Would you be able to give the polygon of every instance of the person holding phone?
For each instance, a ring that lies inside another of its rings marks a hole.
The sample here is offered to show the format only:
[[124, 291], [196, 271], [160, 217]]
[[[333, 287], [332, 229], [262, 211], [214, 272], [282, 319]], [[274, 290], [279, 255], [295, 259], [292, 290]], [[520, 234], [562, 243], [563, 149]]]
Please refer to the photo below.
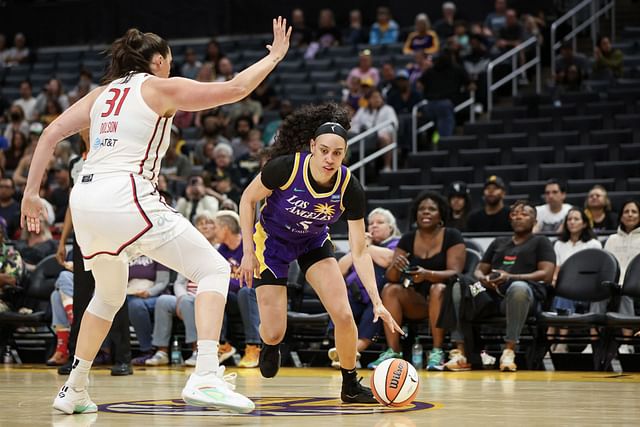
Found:
[[[465, 263], [466, 253], [463, 238], [457, 229], [445, 227], [444, 220], [447, 216], [448, 207], [445, 199], [439, 194], [432, 192], [423, 192], [414, 200], [411, 212], [416, 222], [417, 229], [403, 235], [395, 250], [392, 262], [386, 273], [388, 282], [382, 292], [382, 302], [399, 325], [405, 319], [420, 321], [428, 318], [433, 337], [433, 348], [430, 354], [427, 366], [428, 370], [444, 370], [444, 354], [441, 348], [444, 340], [445, 331], [436, 325], [440, 312], [445, 287], [444, 283], [451, 277], [462, 272]], [[398, 335], [385, 325], [385, 336], [388, 347], [376, 360], [367, 366], [372, 369], [389, 358], [402, 358], [400, 340]]]

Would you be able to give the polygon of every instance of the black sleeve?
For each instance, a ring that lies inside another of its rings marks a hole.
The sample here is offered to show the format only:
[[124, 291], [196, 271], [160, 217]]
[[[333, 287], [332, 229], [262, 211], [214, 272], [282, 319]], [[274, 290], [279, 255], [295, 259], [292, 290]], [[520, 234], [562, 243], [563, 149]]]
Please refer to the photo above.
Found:
[[416, 232], [413, 231], [403, 234], [399, 242], [398, 243], [397, 248], [399, 248], [403, 250], [408, 253], [414, 252], [413, 251], [413, 245], [415, 238], [415, 233]]
[[537, 262], [545, 261], [550, 262], [556, 264], [556, 257], [555, 252], [551, 243], [549, 239], [545, 236], [539, 236], [540, 240], [537, 246]]
[[286, 183], [290, 177], [295, 163], [295, 155], [287, 155], [274, 158], [267, 162], [264, 166], [261, 173], [261, 180], [263, 185], [267, 188], [271, 190], [277, 189]]
[[491, 243], [485, 252], [481, 260], [481, 263], [486, 263], [491, 265], [492, 263], [493, 258], [495, 254], [498, 240], [498, 237], [491, 242]]
[[349, 182], [342, 197], [344, 208], [345, 206], [345, 211], [343, 215], [346, 220], [358, 220], [364, 218], [366, 213], [366, 200], [365, 193], [361, 185], [355, 176], [351, 175]]
[[443, 251], [447, 250], [451, 247], [460, 243], [464, 244], [464, 240], [459, 230], [453, 228], [445, 227], [445, 234], [444, 238]]

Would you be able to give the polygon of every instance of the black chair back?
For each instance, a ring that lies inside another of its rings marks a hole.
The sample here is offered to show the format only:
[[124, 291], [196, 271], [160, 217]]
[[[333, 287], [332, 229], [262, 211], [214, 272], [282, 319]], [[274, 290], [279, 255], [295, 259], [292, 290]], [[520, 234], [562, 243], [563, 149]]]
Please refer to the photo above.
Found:
[[578, 301], [593, 302], [608, 299], [611, 295], [611, 290], [607, 283], [617, 283], [620, 274], [620, 270], [617, 261], [613, 255], [601, 249], [589, 248], [572, 255], [563, 263], [560, 269], [555, 290], [556, 295]]
[[46, 257], [38, 263], [34, 271], [30, 276], [30, 282], [27, 289], [26, 295], [31, 298], [48, 301], [52, 292], [55, 288], [55, 283], [59, 275], [63, 268], [57, 261], [54, 254]]
[[635, 298], [640, 298], [640, 254], [634, 257], [630, 262], [626, 270], [622, 290], [622, 295], [629, 296]]
[[473, 249], [466, 247], [466, 256], [464, 268], [462, 274], [473, 274], [476, 267], [482, 258], [480, 253]]

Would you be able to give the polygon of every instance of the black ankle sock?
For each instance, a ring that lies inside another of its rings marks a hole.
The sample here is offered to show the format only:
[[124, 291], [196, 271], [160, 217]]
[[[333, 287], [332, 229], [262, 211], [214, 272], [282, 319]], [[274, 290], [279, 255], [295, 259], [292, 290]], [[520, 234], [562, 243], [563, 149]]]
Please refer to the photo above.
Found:
[[341, 367], [341, 371], [344, 385], [345, 384], [351, 383], [353, 382], [357, 382], [357, 373], [356, 368], [351, 369], [353, 370], [349, 370], [342, 368]]
[[273, 345], [265, 344], [267, 343], [262, 343], [262, 348], [263, 350], [272, 349], [276, 349], [278, 348], [280, 344]]

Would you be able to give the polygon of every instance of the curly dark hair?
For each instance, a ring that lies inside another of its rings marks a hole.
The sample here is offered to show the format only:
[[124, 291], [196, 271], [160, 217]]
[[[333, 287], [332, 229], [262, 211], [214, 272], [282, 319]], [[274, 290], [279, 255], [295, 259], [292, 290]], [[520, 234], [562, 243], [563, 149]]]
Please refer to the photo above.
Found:
[[346, 109], [335, 103], [326, 103], [318, 105], [305, 105], [297, 109], [285, 118], [280, 127], [277, 134], [273, 145], [264, 150], [265, 161], [280, 156], [308, 150], [310, 140], [312, 139], [317, 128], [322, 124], [326, 122], [335, 122], [339, 123], [348, 131], [350, 127], [350, 120]]
[[447, 201], [441, 194], [431, 191], [426, 190], [422, 192], [412, 201], [410, 209], [411, 217], [410, 216], [411, 221], [417, 221], [417, 215], [420, 205], [424, 200], [429, 199], [433, 201], [437, 206], [440, 217], [443, 222], [448, 218], [449, 211], [449, 207]]

